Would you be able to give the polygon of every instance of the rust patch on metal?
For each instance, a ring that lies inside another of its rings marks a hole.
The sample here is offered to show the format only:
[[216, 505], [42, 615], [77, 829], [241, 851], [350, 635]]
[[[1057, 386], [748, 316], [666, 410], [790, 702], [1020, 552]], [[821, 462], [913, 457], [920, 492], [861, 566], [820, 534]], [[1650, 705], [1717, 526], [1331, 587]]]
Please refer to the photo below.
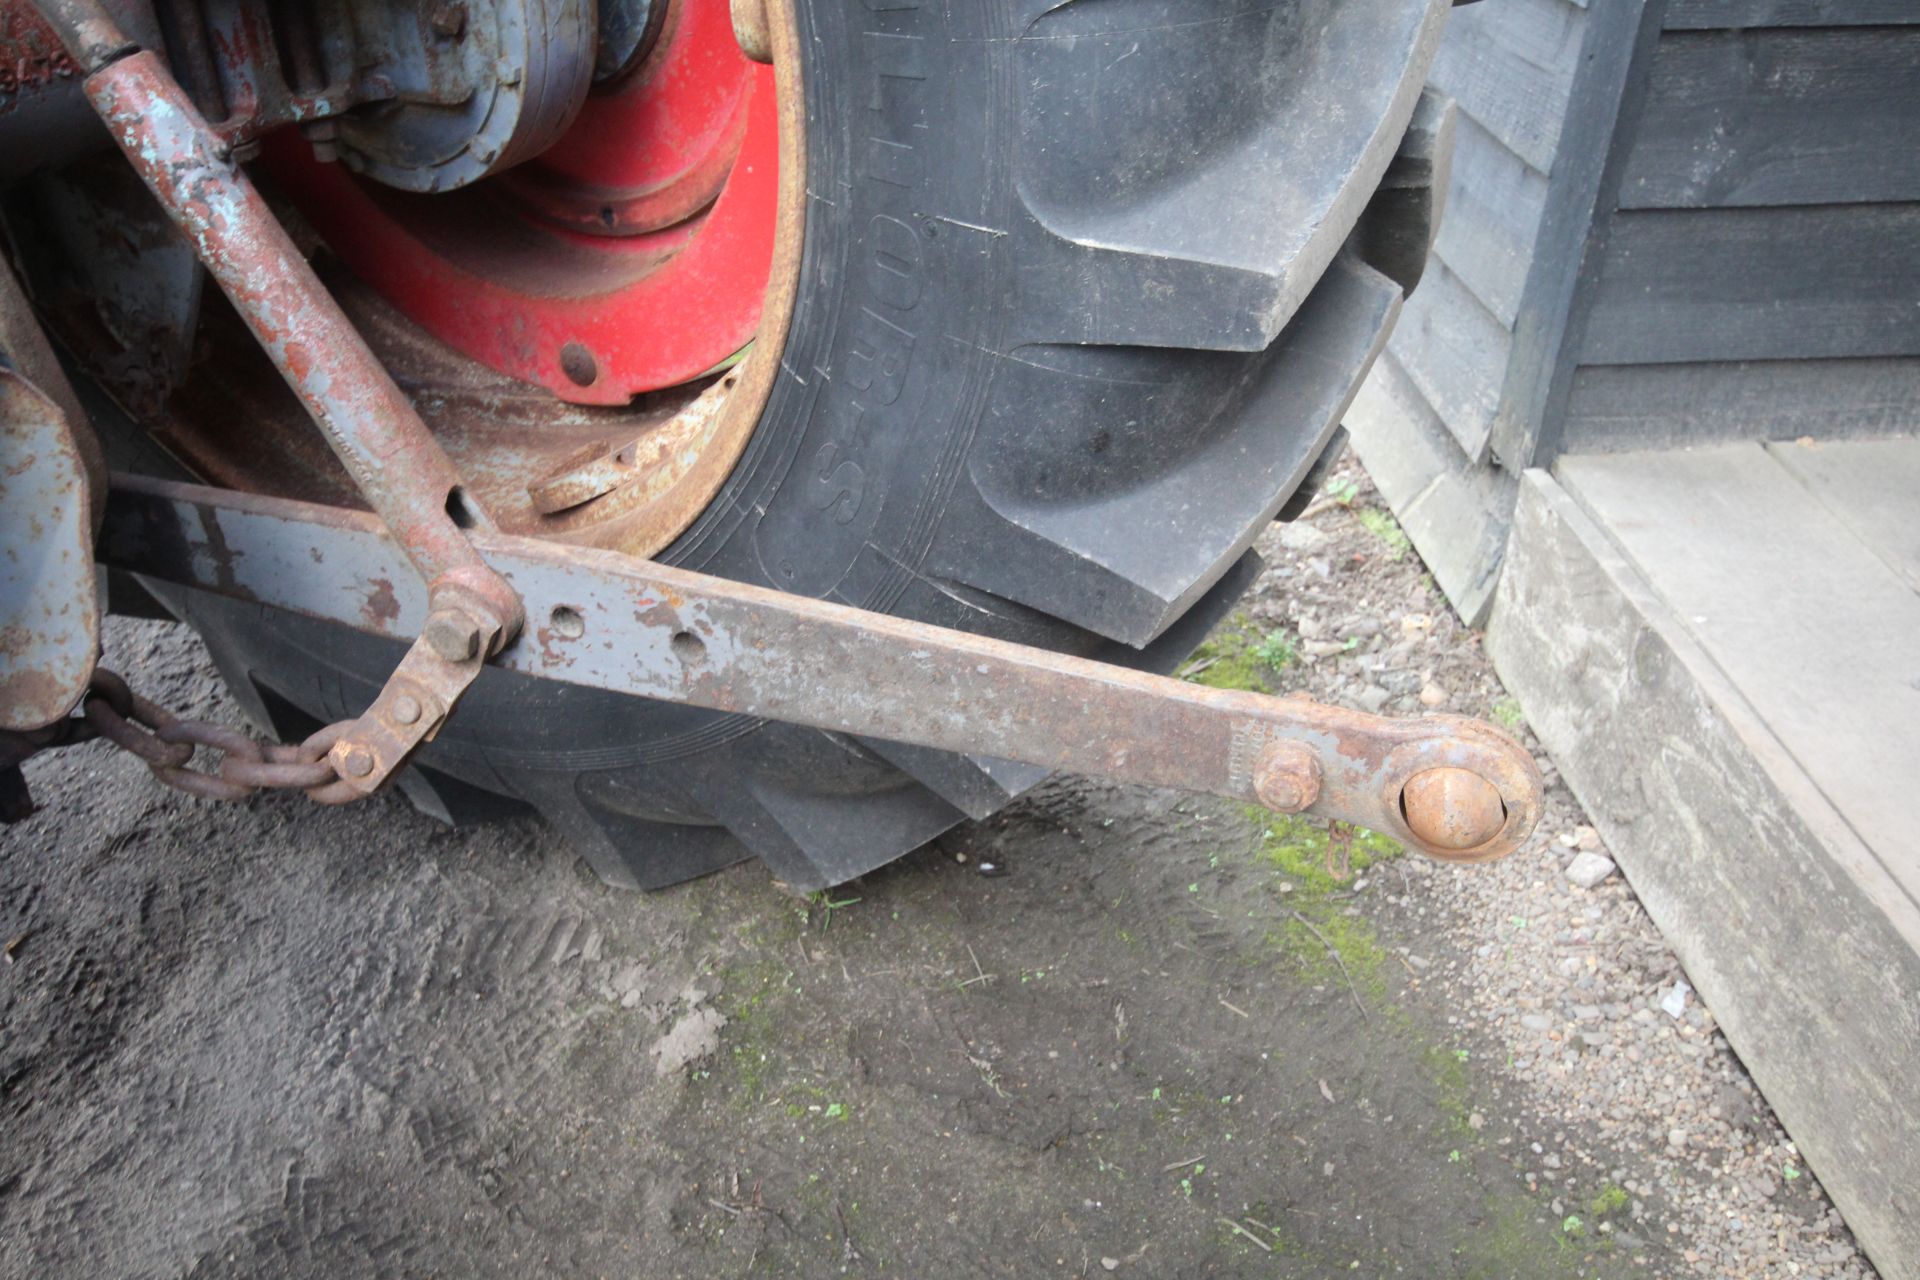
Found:
[[[362, 610], [364, 618], [373, 629], [385, 631], [399, 617], [400, 605], [391, 580], [386, 578], [374, 579], [372, 590]], [[323, 563], [317, 547], [314, 558], [316, 564]]]

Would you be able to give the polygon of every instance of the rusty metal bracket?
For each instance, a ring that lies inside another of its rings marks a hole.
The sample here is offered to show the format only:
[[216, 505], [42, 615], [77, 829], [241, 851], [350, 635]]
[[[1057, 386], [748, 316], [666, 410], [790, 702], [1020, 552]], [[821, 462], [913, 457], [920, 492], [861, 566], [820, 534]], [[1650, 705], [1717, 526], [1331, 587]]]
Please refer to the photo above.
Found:
[[[1307, 701], [1218, 690], [712, 577], [611, 553], [492, 533], [475, 533], [474, 545], [521, 593], [533, 621], [527, 634], [494, 657], [490, 680], [511, 673], [953, 751], [1009, 758], [1061, 770], [1210, 793], [1372, 827], [1440, 859], [1478, 862], [1510, 853], [1533, 831], [1541, 809], [1541, 782], [1530, 755], [1509, 735], [1482, 721], [1453, 717], [1389, 719]], [[421, 624], [429, 604], [381, 522], [362, 513], [135, 477], [115, 477], [101, 548], [102, 561], [119, 568], [401, 639]], [[382, 718], [404, 709], [392, 687], [381, 695]]]

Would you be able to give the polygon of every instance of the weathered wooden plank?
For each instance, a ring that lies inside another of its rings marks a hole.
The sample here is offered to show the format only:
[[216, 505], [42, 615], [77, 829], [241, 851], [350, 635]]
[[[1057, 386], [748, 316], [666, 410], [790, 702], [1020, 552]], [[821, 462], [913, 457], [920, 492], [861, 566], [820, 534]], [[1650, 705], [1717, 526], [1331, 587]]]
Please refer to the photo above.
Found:
[[1823, 206], [1773, 209], [1653, 210], [1619, 212], [1611, 224], [1577, 357], [1581, 364], [1661, 363], [1920, 354], [1920, 204]]
[[1495, 5], [1473, 5], [1454, 11], [1429, 81], [1454, 98], [1464, 110], [1541, 173], [1551, 173], [1586, 21], [1586, 12], [1563, 0], [1501, 0]]
[[1654, 208], [1920, 201], [1920, 147], [1898, 141], [1920, 137], [1920, 24], [1906, 29], [1776, 30], [1668, 33], [1658, 44], [1642, 120], [1633, 142], [1619, 194], [1622, 208]]
[[[1525, 479], [1487, 641], [1496, 669], [1605, 839], [1642, 903], [1674, 947], [1725, 1033], [1855, 1233], [1888, 1280], [1920, 1275], [1920, 1106], [1909, 1067], [1920, 1055], [1920, 962], [1915, 907], [1770, 731], [1770, 727], [1597, 525], [1549, 477], [1530, 471]], [[1782, 592], [1786, 577], [1769, 574], [1755, 597], [1773, 605], [1761, 628], [1811, 607]], [[1809, 669], [1839, 663], [1834, 627], [1805, 658]], [[1883, 764], [1870, 770], [1882, 787], [1913, 793], [1912, 779]], [[1716, 474], [1678, 500], [1689, 506], [1722, 483]]]
[[1911, 838], [1920, 817], [1920, 794], [1892, 779], [1920, 779], [1920, 686], [1913, 685], [1920, 598], [1758, 443], [1686, 450], [1562, 458], [1556, 470], [1561, 482], [1622, 546], [1661, 597], [1688, 621], [1690, 630], [1910, 897], [1920, 897], [1920, 845]]
[[1547, 195], [1548, 181], [1475, 121], [1462, 117], [1458, 123], [1448, 203], [1433, 252], [1509, 331], [1515, 323]]
[[1478, 301], [1443, 262], [1431, 263], [1419, 287], [1408, 300], [1390, 340], [1391, 349], [1415, 386], [1445, 424], [1466, 456], [1477, 461], [1485, 458], [1511, 338], [1503, 324]]
[[1377, 362], [1344, 419], [1357, 454], [1453, 607], [1470, 626], [1483, 623], [1498, 577], [1513, 501], [1514, 481], [1507, 474], [1469, 460], [1389, 350]]
[[1791, 440], [1807, 434], [1826, 439], [1851, 436], [1868, 437], [1913, 430], [1920, 421], [1920, 357], [1650, 365], [1587, 366], [1576, 370], [1566, 405], [1561, 450], [1565, 453], [1614, 452], [1749, 440]]
[[1908, 436], [1883, 440], [1780, 442], [1766, 446], [1774, 459], [1801, 482], [1818, 501], [1915, 592], [1920, 592], [1920, 438]]
[[1772, 27], [1822, 27], [1920, 24], [1920, 8], [1910, 0], [1669, 0], [1663, 25], [1669, 30], [1688, 30]]

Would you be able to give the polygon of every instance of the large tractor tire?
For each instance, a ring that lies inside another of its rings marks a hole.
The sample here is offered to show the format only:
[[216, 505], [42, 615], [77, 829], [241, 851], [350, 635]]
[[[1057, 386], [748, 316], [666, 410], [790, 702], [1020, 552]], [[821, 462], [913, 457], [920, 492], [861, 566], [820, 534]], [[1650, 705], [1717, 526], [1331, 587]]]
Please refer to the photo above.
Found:
[[[1249, 547], [1314, 469], [1400, 308], [1402, 286], [1369, 264], [1355, 229], [1400, 145], [1439, 38], [1448, 0], [800, 0], [768, 5], [787, 114], [783, 158], [792, 272], [775, 265], [760, 342], [735, 375], [765, 399], [711, 498], [655, 553], [664, 563], [1164, 673], [1178, 666], [1258, 569]], [[401, 783], [417, 805], [457, 822], [523, 804], [545, 815], [610, 883], [659, 888], [757, 855], [786, 886], [806, 891], [864, 874], [967, 818], [988, 815], [1044, 776], [1033, 768], [521, 679], [490, 669]], [[166, 603], [200, 630], [242, 703], [284, 736], [360, 712], [397, 661], [397, 646], [338, 628], [205, 595], [170, 590]], [[402, 382], [427, 403], [443, 391], [400, 361]]]

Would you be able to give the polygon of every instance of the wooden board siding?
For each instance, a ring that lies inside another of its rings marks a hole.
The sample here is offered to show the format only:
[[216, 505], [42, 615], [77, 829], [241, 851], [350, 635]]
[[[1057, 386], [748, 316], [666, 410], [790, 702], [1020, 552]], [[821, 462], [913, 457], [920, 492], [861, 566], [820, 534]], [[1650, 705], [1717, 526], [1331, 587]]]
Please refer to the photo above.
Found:
[[1920, 355], [1920, 205], [1861, 204], [1761, 209], [1620, 212], [1613, 221], [1578, 357], [1581, 364], [1647, 364], [1713, 361]]
[[1499, 0], [1496, 4], [1471, 6], [1454, 11], [1430, 79], [1433, 85], [1452, 96], [1465, 112], [1539, 172], [1551, 173], [1574, 71], [1579, 55], [1586, 12], [1564, 0]]
[[1547, 196], [1548, 176], [1586, 19], [1583, 6], [1563, 0], [1502, 0], [1497, 23], [1470, 7], [1454, 12], [1431, 79], [1435, 88], [1454, 97], [1459, 113], [1449, 195], [1430, 269], [1392, 337], [1391, 348], [1412, 394], [1443, 425], [1459, 447], [1462, 467], [1485, 462], [1516, 323]]
[[[1919, 25], [1905, 28], [1786, 29], [1670, 32], [1659, 44], [1641, 127], [1633, 141], [1620, 194], [1622, 209], [1797, 205], [1920, 200], [1920, 29]], [[1907, 0], [1911, 10], [1920, 15], [1920, 0]]]
[[1467, 465], [1452, 435], [1427, 404], [1390, 351], [1378, 361], [1346, 417], [1353, 444], [1382, 495], [1421, 554], [1439, 587], [1468, 626], [1482, 625], [1496, 584], [1513, 503], [1514, 480], [1496, 467]]
[[1811, 434], [1823, 439], [1891, 435], [1920, 428], [1920, 357], [1808, 360], [1581, 367], [1575, 372], [1566, 408], [1561, 451], [1569, 454], [1606, 453], [1737, 440], [1783, 440]]
[[1820, 27], [1920, 24], [1920, 15], [1912, 0], [1669, 0], [1663, 26], [1668, 30], [1811, 26]]
[[1515, 323], [1547, 195], [1548, 180], [1463, 111], [1456, 129], [1454, 162], [1446, 209], [1433, 254], [1510, 331]]
[[1421, 395], [1447, 427], [1467, 460], [1478, 463], [1485, 457], [1510, 343], [1510, 332], [1472, 294], [1443, 262], [1431, 262], [1417, 290], [1408, 300], [1397, 325], [1392, 350]]
[[1492, 433], [1512, 365], [1513, 333], [1525, 310], [1565, 117], [1581, 60], [1589, 14], [1585, 0], [1499, 0], [1454, 10], [1431, 78], [1433, 87], [1454, 98], [1458, 115], [1448, 200], [1429, 268], [1347, 420], [1359, 452], [1455, 607], [1473, 621], [1484, 615], [1497, 575], [1514, 486], [1512, 474], [1491, 464]]
[[1915, 430], [1920, 423], [1920, 147], [1920, 2], [1861, 0], [1669, 0], [1635, 126], [1615, 137], [1622, 175], [1613, 207], [1595, 220], [1582, 292], [1576, 297], [1565, 394], [1549, 411], [1546, 429], [1558, 452], [1583, 453], [1725, 441], [1861, 435]]

